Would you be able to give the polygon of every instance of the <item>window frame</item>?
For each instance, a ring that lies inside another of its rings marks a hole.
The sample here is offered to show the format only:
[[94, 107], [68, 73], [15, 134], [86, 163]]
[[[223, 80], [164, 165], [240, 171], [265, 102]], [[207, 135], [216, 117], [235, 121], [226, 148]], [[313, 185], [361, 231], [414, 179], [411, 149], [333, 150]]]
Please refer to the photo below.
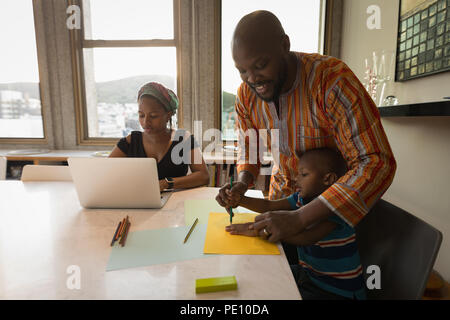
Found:
[[[78, 5], [81, 10], [81, 28], [70, 30], [70, 40], [73, 76], [73, 85], [75, 109], [76, 129], [76, 135], [77, 145], [87, 145], [110, 146], [115, 144], [120, 137], [114, 138], [89, 137], [88, 126], [86, 94], [86, 89], [84, 81], [84, 72], [83, 49], [88, 48], [103, 48], [158, 47], [175, 47], [176, 53], [176, 62], [177, 78], [176, 80], [177, 92], [181, 92], [181, 79], [180, 30], [180, 0], [173, 0], [173, 14], [174, 32], [173, 39], [128, 40], [97, 40], [85, 39], [84, 34], [84, 17], [82, 13], [82, 0], [67, 0], [68, 6], [73, 5]], [[182, 119], [181, 114], [182, 105], [179, 93], [180, 107], [177, 113], [177, 121], [180, 127]]]
[[34, 29], [36, 45], [36, 51], [38, 68], [39, 86], [39, 92], [41, 104], [41, 115], [43, 130], [43, 138], [36, 138], [14, 137], [0, 137], [0, 144], [5, 144], [12, 145], [10, 144], [31, 145], [48, 145], [49, 143], [47, 126], [47, 122], [45, 121], [47, 109], [51, 107], [47, 103], [47, 99], [44, 98], [42, 92], [42, 84], [45, 78], [43, 73], [42, 66], [43, 63], [42, 60], [44, 58], [41, 54], [41, 45], [39, 39], [38, 25], [37, 20], [38, 16], [36, 12], [38, 9], [36, 4], [36, 0], [32, 0], [32, 5], [34, 25]]
[[[339, 56], [340, 35], [341, 29], [342, 7], [343, 5], [342, 0], [321, 0], [320, 8], [319, 43], [319, 53], [325, 55]], [[215, 47], [217, 52], [215, 70], [215, 90], [216, 126], [222, 132], [222, 77], [222, 60], [221, 56], [222, 48], [222, 0], [216, 0], [217, 4], [215, 10], [215, 19], [216, 23], [215, 28], [216, 39]], [[222, 144], [231, 144], [233, 141], [236, 147], [238, 140], [224, 140], [222, 134]], [[334, 32], [332, 26], [336, 25], [338, 26], [338, 32]]]

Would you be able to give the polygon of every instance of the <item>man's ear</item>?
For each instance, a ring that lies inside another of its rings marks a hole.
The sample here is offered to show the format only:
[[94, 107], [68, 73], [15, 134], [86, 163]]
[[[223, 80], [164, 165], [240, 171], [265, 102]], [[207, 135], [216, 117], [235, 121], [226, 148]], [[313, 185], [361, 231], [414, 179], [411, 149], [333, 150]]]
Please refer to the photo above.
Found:
[[285, 34], [285, 35], [282, 36], [282, 47], [284, 52], [282, 53], [287, 54], [290, 52], [290, 41], [289, 36]]
[[338, 179], [338, 177], [336, 173], [331, 172], [326, 174], [325, 175], [323, 181], [326, 186], [330, 186], [335, 183]]

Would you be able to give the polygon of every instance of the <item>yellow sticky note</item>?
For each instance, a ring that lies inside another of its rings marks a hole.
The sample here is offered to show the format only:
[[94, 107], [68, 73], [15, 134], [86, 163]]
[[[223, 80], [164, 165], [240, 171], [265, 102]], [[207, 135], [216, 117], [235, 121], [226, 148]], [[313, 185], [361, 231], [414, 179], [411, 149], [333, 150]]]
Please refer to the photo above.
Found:
[[[204, 249], [204, 253], [209, 254], [229, 254], [268, 255], [273, 255], [280, 254], [278, 247], [274, 244], [262, 239], [259, 237], [252, 237], [237, 235], [232, 235], [225, 231], [225, 227], [229, 225], [229, 214], [225, 213], [210, 213], [209, 216]], [[252, 222], [254, 221], [256, 214], [240, 213], [236, 213], [233, 218], [233, 224]]]
[[222, 291], [233, 290], [237, 290], [237, 284], [235, 276], [229, 276], [227, 277], [208, 278], [200, 279], [196, 279], [196, 293], [202, 293]]

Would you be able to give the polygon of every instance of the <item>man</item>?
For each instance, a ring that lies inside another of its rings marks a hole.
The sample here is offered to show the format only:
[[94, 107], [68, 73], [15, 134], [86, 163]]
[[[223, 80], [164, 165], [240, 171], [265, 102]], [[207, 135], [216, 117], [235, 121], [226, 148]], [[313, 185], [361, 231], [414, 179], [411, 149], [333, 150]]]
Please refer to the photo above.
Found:
[[[396, 168], [396, 163], [381, 123], [379, 114], [376, 106], [358, 79], [342, 61], [329, 56], [291, 52], [289, 38], [285, 33], [278, 19], [269, 11], [257, 11], [242, 17], [235, 30], [232, 43], [232, 55], [243, 82], [238, 90], [235, 107], [240, 134], [244, 137], [245, 132], [258, 129], [279, 130], [279, 141], [275, 141], [278, 145], [280, 159], [276, 159], [271, 179], [269, 198], [273, 200], [288, 196], [294, 192], [294, 178], [298, 173], [299, 155], [310, 149], [326, 147], [337, 148], [348, 163], [349, 171], [315, 200], [295, 211], [268, 212], [257, 217], [252, 227], [260, 236], [274, 243], [300, 233], [317, 222], [336, 215], [353, 227], [360, 221], [391, 184]], [[231, 186], [227, 184], [221, 188], [216, 199], [222, 206], [235, 207], [259, 173], [260, 163], [249, 163], [250, 138], [240, 139], [240, 153], [247, 161], [238, 165], [238, 181]], [[268, 147], [272, 143], [268, 134]]]

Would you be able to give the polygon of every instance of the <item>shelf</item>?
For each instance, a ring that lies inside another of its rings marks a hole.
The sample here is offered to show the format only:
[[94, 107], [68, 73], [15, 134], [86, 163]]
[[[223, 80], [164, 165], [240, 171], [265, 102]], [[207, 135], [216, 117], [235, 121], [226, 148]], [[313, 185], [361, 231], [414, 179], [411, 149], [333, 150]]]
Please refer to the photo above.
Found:
[[436, 102], [420, 103], [414, 104], [400, 105], [385, 107], [379, 107], [378, 109], [381, 117], [410, 117], [433, 116], [450, 116], [450, 101], [440, 101]]

